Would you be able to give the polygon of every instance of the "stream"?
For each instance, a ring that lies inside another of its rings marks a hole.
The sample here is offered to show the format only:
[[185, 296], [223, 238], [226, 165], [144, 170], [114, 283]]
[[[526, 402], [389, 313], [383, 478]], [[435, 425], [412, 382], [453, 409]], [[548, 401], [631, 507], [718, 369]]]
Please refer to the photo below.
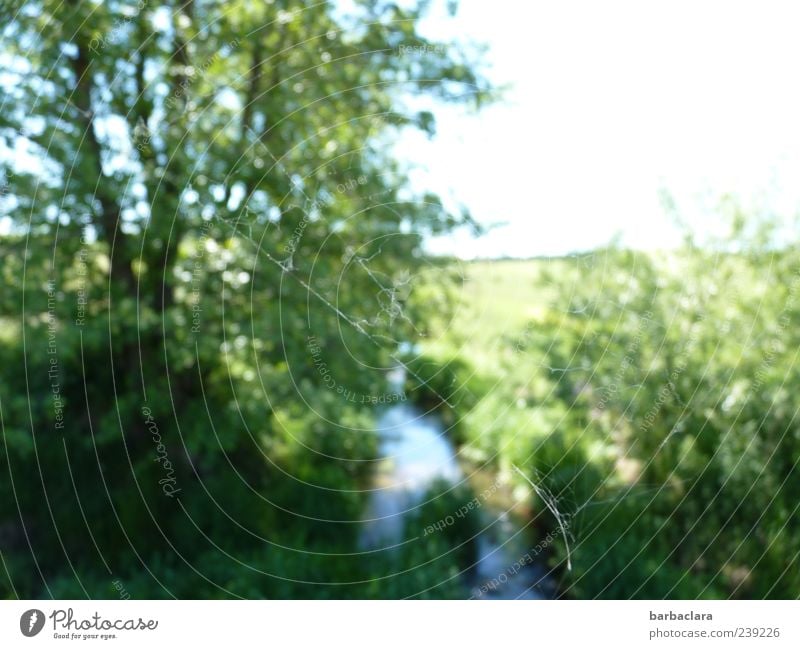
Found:
[[[376, 430], [379, 437], [380, 460], [377, 467], [361, 534], [362, 547], [389, 549], [403, 542], [405, 537], [405, 514], [421, 503], [428, 489], [439, 481], [455, 484], [465, 481], [465, 471], [459, 463], [456, 449], [446, 435], [444, 424], [436, 414], [426, 413], [405, 401], [387, 407], [378, 419]], [[521, 528], [504, 509], [487, 500], [466, 515], [480, 517], [482, 531], [475, 540], [476, 554], [473, 566], [457, 566], [464, 571], [465, 588], [472, 599], [546, 599], [554, 596], [555, 588], [544, 565], [535, 562], [520, 566], [519, 562], [531, 549], [525, 532], [518, 533]], [[401, 385], [404, 378], [399, 370], [394, 370], [402, 375], [392, 377], [391, 384]], [[421, 536], [412, 542], [426, 542]]]

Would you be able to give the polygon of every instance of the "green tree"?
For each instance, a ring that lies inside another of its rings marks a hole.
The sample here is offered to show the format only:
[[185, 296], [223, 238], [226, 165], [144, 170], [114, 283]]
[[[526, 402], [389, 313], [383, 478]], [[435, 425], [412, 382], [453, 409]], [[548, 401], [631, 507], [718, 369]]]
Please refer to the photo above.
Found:
[[[0, 133], [7, 148], [28, 153], [4, 164], [2, 212], [12, 225], [2, 242], [5, 289], [0, 314], [12, 332], [2, 342], [3, 465], [1, 520], [10, 542], [8, 592], [28, 597], [107, 594], [109, 573], [133, 581], [132, 596], [222, 594], [323, 596], [329, 592], [308, 582], [349, 581], [359, 571], [334, 553], [352, 551], [357, 531], [352, 523], [363, 507], [359, 493], [375, 451], [361, 401], [370, 396], [401, 341], [415, 335], [406, 287], [421, 265], [423, 236], [469, 222], [469, 216], [449, 214], [435, 196], [415, 195], [390, 145], [407, 128], [436, 129], [430, 111], [415, 109], [415, 96], [480, 105], [489, 89], [477, 71], [474, 53], [423, 38], [418, 27], [427, 7], [361, 0], [346, 12], [336, 3], [194, 1], [33, 1], [5, 10], [0, 51]], [[337, 384], [326, 384], [322, 364]]]

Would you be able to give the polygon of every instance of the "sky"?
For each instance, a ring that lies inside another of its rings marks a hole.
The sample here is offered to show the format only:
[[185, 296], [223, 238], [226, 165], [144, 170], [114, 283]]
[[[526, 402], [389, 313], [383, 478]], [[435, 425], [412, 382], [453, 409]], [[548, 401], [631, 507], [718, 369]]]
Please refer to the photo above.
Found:
[[800, 9], [790, 3], [682, 2], [528, 2], [505, 0], [462, 0], [456, 19], [436, 10], [423, 25], [426, 36], [481, 41], [490, 47], [485, 62], [493, 82], [514, 84], [505, 100], [475, 115], [448, 107], [438, 109], [438, 135], [432, 142], [411, 134], [398, 145], [399, 154], [420, 167], [413, 181], [466, 206], [483, 225], [507, 224], [476, 240], [464, 234], [429, 241], [431, 251], [474, 257], [557, 255], [605, 245], [617, 234], [623, 244], [642, 249], [664, 249], [679, 243], [682, 234], [662, 202], [665, 191], [674, 199], [679, 215], [701, 239], [723, 230], [719, 206], [724, 195], [733, 195], [746, 209], [793, 217], [800, 202], [800, 40], [796, 34]]
[[642, 249], [668, 248], [680, 242], [681, 232], [662, 203], [665, 191], [674, 199], [678, 214], [700, 238], [721, 232], [720, 201], [731, 194], [749, 211], [765, 211], [791, 218], [800, 204], [800, 74], [800, 38], [796, 37], [800, 7], [791, 2], [685, 2], [678, 0], [663, 2], [496, 0], [463, 0], [455, 19], [445, 14], [445, 0], [435, 0], [432, 15], [424, 21], [423, 32], [433, 38], [480, 42], [489, 46], [483, 62], [496, 85], [511, 84], [505, 99], [474, 115], [462, 108], [438, 107], [438, 136], [430, 142], [421, 134], [405, 133], [396, 152], [415, 166], [413, 185], [438, 192], [452, 206], [463, 205], [490, 231], [478, 240], [463, 232], [428, 241], [429, 250], [469, 258], [483, 257], [557, 255], [603, 246], [616, 237], [625, 245]]

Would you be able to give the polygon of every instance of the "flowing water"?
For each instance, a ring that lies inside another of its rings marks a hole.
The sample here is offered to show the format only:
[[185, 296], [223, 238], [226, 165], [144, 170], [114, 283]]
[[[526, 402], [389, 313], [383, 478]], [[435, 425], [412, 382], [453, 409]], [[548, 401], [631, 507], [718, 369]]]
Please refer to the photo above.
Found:
[[[380, 461], [378, 465], [362, 532], [362, 545], [373, 548], [390, 548], [403, 542], [406, 518], [423, 499], [428, 489], [440, 480], [454, 485], [464, 480], [464, 472], [459, 464], [455, 448], [446, 435], [444, 425], [435, 414], [425, 414], [418, 408], [407, 403], [400, 403], [388, 407], [378, 420], [377, 431], [380, 441]], [[471, 596], [477, 599], [542, 599], [553, 595], [553, 588], [542, 565], [531, 563], [520, 567], [519, 561], [530, 551], [525, 535], [504, 509], [496, 508], [488, 502], [466, 515], [480, 517], [482, 531], [475, 540], [476, 554], [473, 566], [458, 566], [465, 571], [464, 584]], [[425, 543], [425, 538], [419, 538], [413, 543]], [[402, 379], [395, 377], [394, 384]]]

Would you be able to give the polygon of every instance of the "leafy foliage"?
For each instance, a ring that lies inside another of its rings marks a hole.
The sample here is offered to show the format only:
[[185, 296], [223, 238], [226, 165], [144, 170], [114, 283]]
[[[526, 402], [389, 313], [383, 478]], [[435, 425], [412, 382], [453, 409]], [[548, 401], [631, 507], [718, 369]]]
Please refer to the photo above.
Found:
[[[456, 344], [474, 360], [483, 396], [478, 404], [454, 409], [471, 456], [504, 472], [517, 465], [549, 494], [570, 526], [573, 572], [563, 572], [562, 588], [567, 596], [608, 598], [793, 597], [800, 591], [796, 570], [800, 541], [796, 498], [800, 444], [792, 386], [797, 381], [797, 323], [800, 260], [794, 249], [780, 249], [749, 239], [739, 239], [739, 251], [699, 249], [689, 244], [683, 251], [652, 256], [613, 248], [564, 259], [476, 264], [469, 271], [465, 290], [474, 299], [461, 323], [430, 348], [434, 357], [449, 359]], [[557, 522], [532, 491], [536, 518], [557, 532]], [[555, 543], [552, 565], [564, 571], [567, 546]], [[467, 377], [459, 387], [476, 389]]]
[[[108, 2], [31, 0], [2, 22], [0, 135], [17, 160], [4, 156], [0, 214], [12, 231], [2, 237], [0, 380], [4, 443], [0, 449], [0, 544], [4, 565], [0, 594], [27, 597], [109, 596], [111, 579], [120, 578], [132, 597], [346, 597], [372, 594], [389, 567], [358, 555], [358, 527], [376, 448], [368, 397], [374, 394], [401, 341], [413, 335], [409, 296], [401, 290], [423, 263], [421, 240], [429, 232], [442, 232], [470, 218], [447, 213], [435, 197], [416, 195], [406, 183], [406, 168], [390, 154], [392, 142], [408, 128], [435, 129], [430, 113], [409, 108], [415, 95], [480, 105], [489, 92], [469, 53], [449, 44], [428, 42], [417, 29], [426, 7], [362, 1], [346, 12], [335, 3], [112, 0]], [[442, 579], [416, 576], [415, 592]]]

